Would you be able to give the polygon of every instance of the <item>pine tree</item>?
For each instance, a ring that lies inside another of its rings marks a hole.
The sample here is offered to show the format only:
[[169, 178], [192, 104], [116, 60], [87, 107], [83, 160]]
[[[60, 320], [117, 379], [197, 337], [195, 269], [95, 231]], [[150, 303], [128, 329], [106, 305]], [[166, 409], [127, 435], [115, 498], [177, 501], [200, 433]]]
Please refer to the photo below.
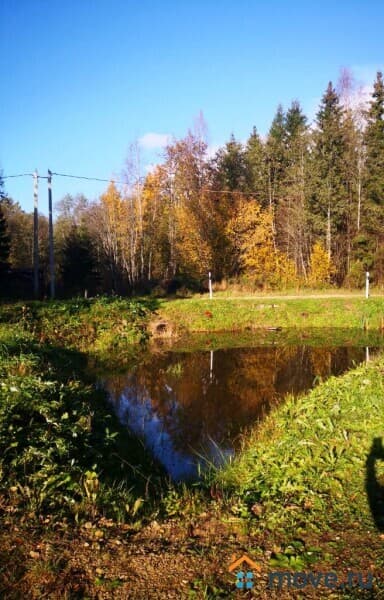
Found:
[[292, 144], [293, 142], [306, 128], [307, 117], [303, 114], [300, 104], [296, 99], [291, 104], [291, 105], [286, 114], [285, 123], [286, 141], [288, 149]]
[[6, 198], [6, 195], [4, 187], [4, 180], [2, 174], [2, 170], [0, 170], [0, 201], [1, 201]]
[[379, 205], [384, 205], [384, 85], [382, 72], [378, 72], [374, 87], [371, 104], [367, 114], [367, 125], [365, 134], [366, 156], [366, 169], [365, 186], [367, 199]]
[[281, 195], [281, 185], [284, 177], [286, 165], [286, 126], [285, 115], [282, 106], [279, 105], [269, 131], [266, 143], [266, 151], [268, 171], [268, 187], [269, 205], [272, 210], [276, 207]]
[[277, 242], [279, 248], [285, 252], [286, 256], [294, 262], [297, 272], [305, 276], [307, 275], [307, 266], [309, 255], [308, 227], [307, 216], [308, 178], [309, 140], [307, 120], [298, 101], [293, 101], [286, 114], [285, 125], [285, 169], [280, 188], [281, 194], [276, 216]]
[[10, 240], [7, 229], [7, 223], [0, 204], [0, 274], [5, 271], [8, 267], [8, 261], [10, 253]]
[[339, 266], [338, 280], [343, 280], [346, 271], [344, 242], [347, 225], [348, 203], [348, 195], [346, 185], [347, 176], [345, 171], [346, 163], [346, 144], [343, 123], [344, 112], [337, 93], [330, 82], [323, 96], [317, 118], [317, 128], [314, 134], [315, 147], [312, 156], [313, 189], [311, 203], [314, 231], [320, 239], [325, 240], [329, 259]]
[[371, 103], [367, 112], [367, 124], [364, 137], [366, 158], [363, 189], [366, 201], [366, 205], [363, 211], [363, 229], [362, 234], [373, 250], [373, 266], [372, 271], [376, 283], [383, 282], [384, 278], [384, 217], [383, 213], [384, 197], [384, 84], [382, 72], [378, 72], [374, 86]]
[[96, 263], [94, 255], [94, 250], [92, 241], [87, 231], [78, 228], [74, 226], [66, 239], [63, 251], [63, 257], [61, 269], [62, 280], [66, 294], [69, 292], [77, 294], [81, 294], [87, 290], [94, 288], [97, 281], [96, 268]]
[[237, 142], [233, 134], [232, 134], [229, 142], [226, 143], [225, 147], [218, 151], [215, 158], [215, 176], [216, 184], [220, 190], [239, 191], [245, 191], [247, 184], [247, 166], [244, 148], [240, 142]]
[[247, 142], [245, 150], [245, 156], [247, 167], [247, 174], [248, 190], [251, 194], [255, 194], [261, 206], [266, 207], [268, 203], [268, 183], [266, 159], [265, 149], [255, 126]]

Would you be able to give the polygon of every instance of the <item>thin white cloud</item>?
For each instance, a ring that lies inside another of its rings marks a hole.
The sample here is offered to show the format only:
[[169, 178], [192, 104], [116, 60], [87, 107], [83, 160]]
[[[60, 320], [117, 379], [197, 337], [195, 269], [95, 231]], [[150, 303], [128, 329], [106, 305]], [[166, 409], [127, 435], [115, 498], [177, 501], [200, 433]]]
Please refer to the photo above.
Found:
[[219, 149], [221, 148], [221, 145], [216, 143], [214, 143], [208, 145], [206, 153], [208, 159], [214, 158], [214, 157]]
[[[383, 66], [377, 65], [354, 65], [348, 69], [353, 77], [353, 87], [347, 102], [341, 100], [344, 104], [353, 109], [362, 111], [367, 108], [372, 98], [373, 84], [376, 78], [377, 71], [384, 71]], [[320, 106], [322, 96], [311, 98], [307, 105], [305, 112], [311, 125], [316, 128], [316, 116]], [[337, 76], [332, 81], [335, 86], [337, 86]]]
[[140, 146], [146, 149], [156, 149], [165, 147], [169, 143], [171, 139], [171, 134], [163, 134], [152, 132], [148, 132], [139, 138], [139, 142]]
[[384, 71], [384, 64], [378, 64], [374, 65], [353, 65], [351, 68], [352, 73], [354, 74], [359, 84], [364, 85], [369, 85], [373, 86], [374, 80], [375, 82], [377, 71]]
[[144, 170], [146, 174], [150, 174], [154, 172], [158, 166], [158, 163], [149, 163], [144, 166]]

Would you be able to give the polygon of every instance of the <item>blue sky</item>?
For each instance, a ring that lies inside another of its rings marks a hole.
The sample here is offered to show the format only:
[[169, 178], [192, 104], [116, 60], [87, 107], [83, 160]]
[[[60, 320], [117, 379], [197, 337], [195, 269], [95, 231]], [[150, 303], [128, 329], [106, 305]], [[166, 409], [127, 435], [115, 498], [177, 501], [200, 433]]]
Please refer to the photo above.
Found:
[[[213, 147], [226, 143], [232, 131], [239, 140], [246, 140], [254, 124], [262, 134], [266, 134], [279, 102], [286, 108], [293, 99], [299, 99], [308, 117], [313, 117], [329, 79], [336, 82], [341, 67], [350, 67], [362, 85], [372, 84], [377, 69], [384, 68], [384, 44], [382, 30], [384, 19], [384, 2], [375, 0], [357, 1], [318, 1], [174, 0], [0, 0], [0, 66], [2, 91], [0, 102], [0, 164], [5, 176], [37, 170], [45, 176], [47, 168], [57, 172], [107, 178], [120, 175], [131, 142], [141, 139], [142, 169], [160, 157], [161, 147], [156, 147], [167, 135], [184, 136], [201, 109], [208, 126], [209, 142]], [[67, 193], [82, 193], [92, 199], [105, 189], [105, 184], [54, 178], [54, 199], [58, 200]], [[28, 211], [32, 208], [32, 178], [6, 180], [6, 191]], [[46, 184], [41, 179], [40, 204], [42, 212], [46, 212]]]

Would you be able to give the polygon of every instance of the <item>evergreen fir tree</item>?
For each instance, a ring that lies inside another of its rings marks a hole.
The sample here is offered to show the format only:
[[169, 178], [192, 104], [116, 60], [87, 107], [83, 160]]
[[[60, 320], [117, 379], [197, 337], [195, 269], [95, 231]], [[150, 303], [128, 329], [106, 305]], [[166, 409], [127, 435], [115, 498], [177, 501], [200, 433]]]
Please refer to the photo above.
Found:
[[219, 150], [215, 159], [215, 177], [216, 181], [215, 185], [224, 190], [237, 191], [246, 191], [247, 179], [247, 166], [244, 149], [241, 143], [237, 141], [232, 133], [229, 143], [228, 141], [224, 148]]
[[295, 99], [287, 111], [285, 121], [285, 133], [286, 145], [289, 152], [289, 149], [299, 137], [306, 131], [307, 125], [307, 119], [303, 112], [299, 102]]
[[247, 142], [245, 152], [245, 156], [247, 168], [247, 173], [248, 191], [252, 194], [256, 194], [258, 202], [264, 207], [268, 205], [268, 184], [265, 149], [255, 126]]
[[0, 204], [0, 276], [8, 267], [8, 261], [10, 253], [10, 240], [7, 229], [7, 223], [1, 207], [1, 202]]
[[82, 294], [86, 290], [93, 289], [97, 282], [96, 265], [92, 240], [86, 230], [74, 226], [70, 232], [64, 244], [61, 271], [63, 285], [66, 293]]
[[339, 282], [343, 279], [346, 271], [344, 242], [347, 228], [348, 202], [346, 164], [346, 143], [343, 123], [344, 111], [340, 103], [338, 95], [330, 82], [323, 96], [319, 111], [317, 115], [317, 128], [314, 135], [315, 147], [312, 156], [312, 177], [313, 189], [311, 203], [314, 231], [320, 240], [324, 242], [330, 259], [339, 266], [338, 275]]
[[281, 187], [285, 172], [286, 166], [286, 124], [285, 115], [282, 106], [279, 105], [275, 116], [272, 122], [268, 135], [266, 145], [266, 154], [268, 174], [268, 198], [271, 209], [275, 208], [281, 196]]
[[384, 205], [384, 85], [382, 72], [378, 72], [374, 87], [371, 104], [367, 114], [367, 125], [365, 133], [366, 157], [366, 166], [365, 189], [368, 200], [380, 205]]
[[[372, 249], [372, 254], [368, 253], [364, 260], [370, 270], [376, 283], [382, 283], [384, 279], [384, 217], [383, 213], [384, 197], [384, 84], [382, 72], [378, 72], [374, 85], [371, 103], [366, 114], [367, 124], [364, 135], [364, 140], [366, 155], [363, 186], [363, 195], [365, 202], [362, 211], [362, 227], [361, 236]], [[368, 260], [372, 255], [372, 265], [370, 268]]]
[[280, 187], [281, 196], [278, 204], [276, 218], [277, 244], [280, 250], [284, 251], [287, 257], [294, 262], [297, 273], [306, 276], [310, 251], [307, 216], [308, 178], [309, 138], [307, 124], [307, 119], [302, 110], [299, 102], [295, 100], [287, 111], [285, 121], [285, 162], [284, 175]]
[[6, 195], [4, 187], [4, 180], [2, 174], [2, 170], [0, 170], [0, 201], [1, 201], [6, 198]]

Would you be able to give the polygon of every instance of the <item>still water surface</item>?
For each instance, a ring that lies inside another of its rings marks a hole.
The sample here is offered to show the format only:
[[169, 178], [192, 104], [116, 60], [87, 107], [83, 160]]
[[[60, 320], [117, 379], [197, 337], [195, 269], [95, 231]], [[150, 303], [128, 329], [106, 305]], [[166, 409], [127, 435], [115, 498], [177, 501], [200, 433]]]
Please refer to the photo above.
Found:
[[287, 393], [297, 394], [311, 388], [321, 379], [340, 374], [366, 358], [366, 347], [311, 347], [303, 345], [275, 347], [264, 346], [188, 352], [172, 351], [156, 352], [145, 356], [135, 368], [126, 374], [108, 378], [104, 383], [115, 411], [122, 423], [141, 438], [174, 481], [196, 479], [209, 460], [217, 466], [234, 454], [238, 446], [239, 434], [262, 418], [271, 407], [282, 400]]

